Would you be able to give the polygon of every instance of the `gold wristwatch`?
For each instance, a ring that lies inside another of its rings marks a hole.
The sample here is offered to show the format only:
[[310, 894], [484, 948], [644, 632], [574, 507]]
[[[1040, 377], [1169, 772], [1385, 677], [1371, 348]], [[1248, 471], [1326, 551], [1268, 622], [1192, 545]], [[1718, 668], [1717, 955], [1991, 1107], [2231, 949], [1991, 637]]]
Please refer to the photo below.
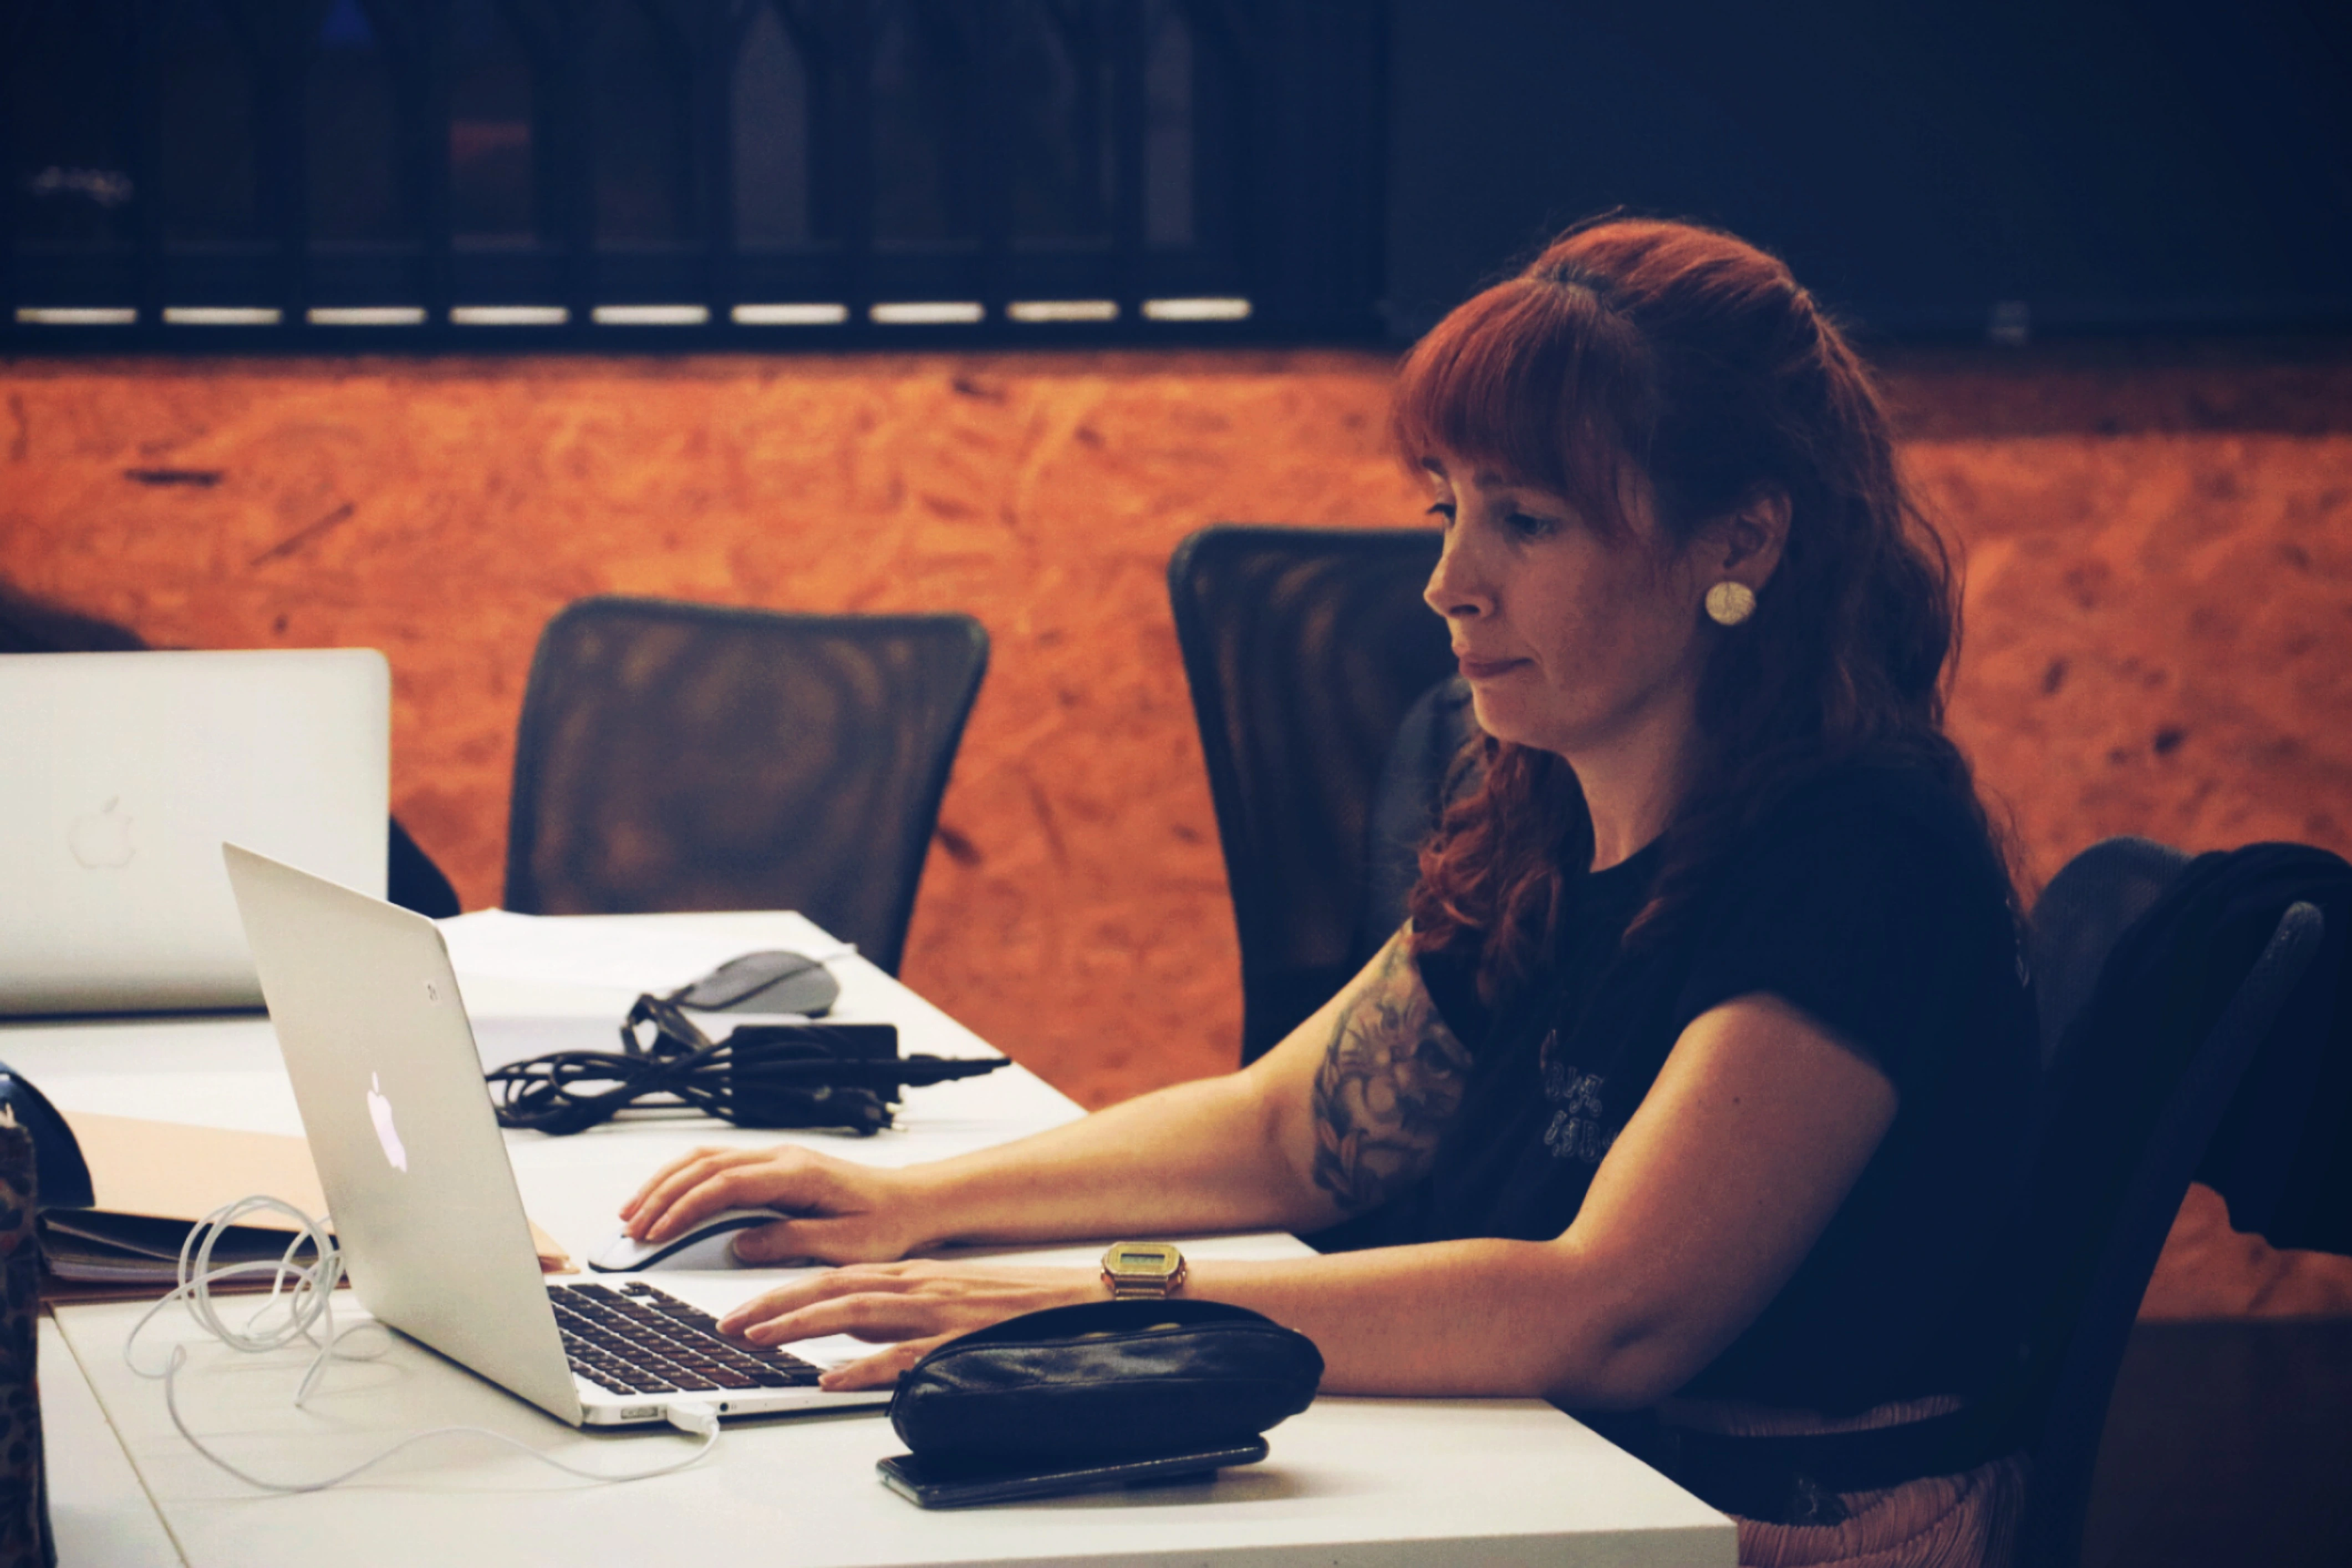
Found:
[[1158, 1242], [1121, 1242], [1114, 1243], [1101, 1258], [1101, 1276], [1114, 1299], [1165, 1300], [1181, 1286], [1186, 1277], [1186, 1263], [1180, 1250], [1173, 1245]]

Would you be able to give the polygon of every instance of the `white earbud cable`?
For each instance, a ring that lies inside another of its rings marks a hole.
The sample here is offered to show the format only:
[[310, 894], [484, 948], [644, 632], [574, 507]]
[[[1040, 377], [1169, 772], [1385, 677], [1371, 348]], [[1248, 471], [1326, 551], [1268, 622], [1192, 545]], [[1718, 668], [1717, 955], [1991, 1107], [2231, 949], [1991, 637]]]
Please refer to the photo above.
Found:
[[[390, 1333], [373, 1321], [352, 1325], [339, 1332], [334, 1329], [331, 1297], [342, 1271], [341, 1256], [320, 1222], [282, 1200], [257, 1194], [215, 1210], [191, 1230], [180, 1251], [177, 1285], [143, 1314], [124, 1342], [124, 1362], [136, 1375], [163, 1382], [166, 1407], [175, 1429], [207, 1460], [249, 1486], [282, 1493], [310, 1493], [341, 1485], [413, 1446], [431, 1438], [464, 1435], [490, 1438], [572, 1476], [598, 1482], [631, 1481], [673, 1473], [699, 1462], [718, 1441], [717, 1411], [703, 1401], [674, 1402], [662, 1412], [670, 1424], [701, 1439], [688, 1455], [653, 1468], [614, 1474], [578, 1467], [505, 1434], [473, 1426], [443, 1426], [412, 1433], [361, 1463], [328, 1478], [299, 1482], [275, 1480], [255, 1475], [210, 1449], [188, 1426], [176, 1399], [176, 1377], [188, 1358], [185, 1345], [173, 1345], [160, 1371], [141, 1367], [134, 1352], [140, 1335], [161, 1311], [182, 1301], [201, 1326], [233, 1351], [262, 1354], [303, 1341], [318, 1346], [291, 1402], [302, 1408], [331, 1361], [373, 1361], [391, 1347]], [[290, 1219], [299, 1226], [277, 1261], [255, 1260], [213, 1268], [212, 1252], [227, 1227], [263, 1211]], [[267, 1272], [272, 1276], [269, 1292], [239, 1329], [223, 1321], [211, 1291], [215, 1282]], [[384, 1346], [358, 1354], [341, 1348], [347, 1338], [373, 1329], [384, 1335]]]

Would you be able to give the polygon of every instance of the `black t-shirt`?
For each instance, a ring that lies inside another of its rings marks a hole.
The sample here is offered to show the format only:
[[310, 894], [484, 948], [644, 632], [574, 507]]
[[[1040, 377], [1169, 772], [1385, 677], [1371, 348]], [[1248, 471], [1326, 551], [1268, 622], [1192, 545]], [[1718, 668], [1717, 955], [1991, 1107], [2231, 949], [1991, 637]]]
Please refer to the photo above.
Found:
[[2034, 1016], [2007, 876], [1972, 816], [1939, 781], [1904, 768], [1853, 765], [1799, 788], [1725, 858], [1661, 933], [1623, 933], [1650, 894], [1662, 858], [1656, 844], [1612, 868], [1571, 876], [1553, 965], [1536, 983], [1488, 1010], [1475, 994], [1475, 946], [1466, 942], [1420, 960], [1434, 1005], [1474, 1058], [1464, 1110], [1424, 1181], [1381, 1215], [1375, 1234], [1391, 1243], [1474, 1237], [1550, 1239], [1573, 1221], [1599, 1162], [1647, 1092], [1683, 1029], [1708, 1009], [1742, 995], [1769, 993], [1800, 1008], [1878, 1064], [1899, 1091], [1896, 1118], [1853, 1188], [1797, 1272], [1755, 1321], [1680, 1392], [1839, 1415], [1907, 1397], [1977, 1392], [2006, 1341], [1988, 1301], [1995, 1234], [2012, 1199], [2037, 1055]]

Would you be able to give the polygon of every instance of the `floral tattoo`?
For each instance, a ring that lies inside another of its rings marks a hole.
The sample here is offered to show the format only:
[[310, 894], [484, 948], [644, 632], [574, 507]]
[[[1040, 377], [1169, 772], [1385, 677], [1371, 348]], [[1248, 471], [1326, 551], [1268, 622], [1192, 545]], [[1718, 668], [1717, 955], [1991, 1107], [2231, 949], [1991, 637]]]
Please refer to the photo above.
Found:
[[1318, 1071], [1313, 1099], [1317, 1141], [1313, 1178], [1347, 1212], [1362, 1211], [1397, 1194], [1428, 1170], [1442, 1134], [1461, 1109], [1470, 1057], [1439, 1016], [1423, 985], [1404, 939], [1391, 942], [1377, 971], [1346, 1004]]

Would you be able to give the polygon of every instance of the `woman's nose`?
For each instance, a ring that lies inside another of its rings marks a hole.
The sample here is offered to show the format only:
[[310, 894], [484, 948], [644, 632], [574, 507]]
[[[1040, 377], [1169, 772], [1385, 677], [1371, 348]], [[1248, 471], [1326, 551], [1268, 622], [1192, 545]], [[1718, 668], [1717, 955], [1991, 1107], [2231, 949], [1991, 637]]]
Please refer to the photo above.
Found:
[[1478, 617], [1491, 613], [1494, 600], [1470, 563], [1464, 559], [1459, 544], [1460, 533], [1457, 529], [1447, 541], [1424, 591], [1424, 600], [1436, 613], [1449, 619]]

